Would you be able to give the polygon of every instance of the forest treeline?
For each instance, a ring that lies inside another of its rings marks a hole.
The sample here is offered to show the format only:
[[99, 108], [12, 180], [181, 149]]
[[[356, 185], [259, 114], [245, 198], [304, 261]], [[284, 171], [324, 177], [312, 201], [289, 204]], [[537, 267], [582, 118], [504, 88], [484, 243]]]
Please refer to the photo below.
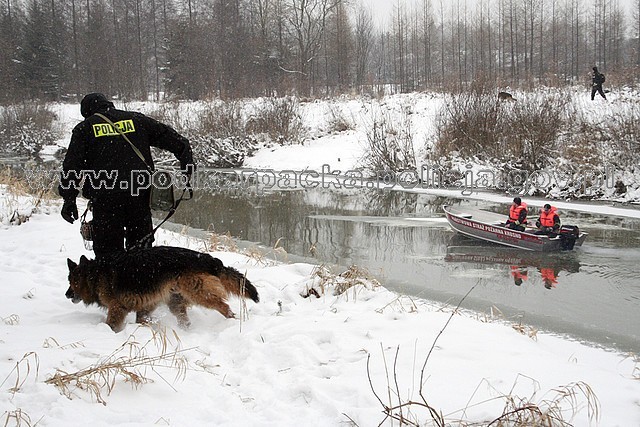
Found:
[[586, 82], [592, 65], [607, 73], [607, 82], [633, 83], [640, 63], [640, 0], [628, 11], [616, 0], [394, 0], [391, 15], [383, 18], [357, 0], [0, 0], [0, 102], [13, 102], [27, 99], [50, 100], [73, 100], [90, 91], [101, 91], [125, 100], [234, 98], [277, 95], [322, 96], [353, 93], [407, 92], [417, 90], [454, 90], [467, 87], [472, 82], [483, 81], [494, 87], [534, 87], [541, 84], [558, 86]]

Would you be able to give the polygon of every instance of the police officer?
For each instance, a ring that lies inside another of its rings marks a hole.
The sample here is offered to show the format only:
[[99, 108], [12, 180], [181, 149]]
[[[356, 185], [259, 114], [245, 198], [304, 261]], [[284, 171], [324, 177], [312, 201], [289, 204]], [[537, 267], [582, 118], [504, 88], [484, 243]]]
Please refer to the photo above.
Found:
[[[169, 126], [139, 113], [120, 110], [101, 93], [91, 93], [84, 97], [80, 105], [81, 114], [85, 119], [73, 129], [71, 140], [64, 160], [58, 192], [64, 199], [61, 216], [71, 224], [79, 217], [76, 201], [83, 177], [82, 195], [90, 200], [93, 216], [93, 248], [96, 258], [130, 249], [151, 233], [153, 229], [149, 204], [150, 188], [148, 181], [143, 187], [134, 178], [137, 171], [149, 173], [153, 166], [150, 146], [170, 151], [179, 161], [182, 171], [188, 175], [195, 169], [189, 141]], [[151, 235], [145, 242], [145, 246], [151, 246], [153, 239]], [[122, 135], [122, 132], [137, 149], [138, 154]]]

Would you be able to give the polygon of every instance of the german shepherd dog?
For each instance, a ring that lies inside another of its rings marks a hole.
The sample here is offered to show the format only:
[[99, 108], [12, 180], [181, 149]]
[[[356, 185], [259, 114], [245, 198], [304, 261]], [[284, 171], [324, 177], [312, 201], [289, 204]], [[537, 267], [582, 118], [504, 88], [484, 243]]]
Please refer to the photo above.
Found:
[[207, 254], [179, 247], [158, 246], [91, 260], [82, 255], [78, 265], [68, 258], [69, 286], [65, 296], [75, 303], [83, 302], [87, 305], [94, 304], [107, 309], [107, 323], [115, 333], [123, 330], [125, 317], [129, 312], [136, 311], [136, 323], [146, 323], [150, 318], [151, 313], [160, 303], [166, 303], [172, 314], [176, 316], [179, 326], [185, 328], [191, 325], [186, 311], [189, 305], [195, 304], [216, 310], [227, 318], [233, 318], [234, 314], [226, 302], [229, 294], [250, 299], [258, 303], [259, 297], [257, 290], [245, 276], [234, 268], [224, 266], [220, 260]]

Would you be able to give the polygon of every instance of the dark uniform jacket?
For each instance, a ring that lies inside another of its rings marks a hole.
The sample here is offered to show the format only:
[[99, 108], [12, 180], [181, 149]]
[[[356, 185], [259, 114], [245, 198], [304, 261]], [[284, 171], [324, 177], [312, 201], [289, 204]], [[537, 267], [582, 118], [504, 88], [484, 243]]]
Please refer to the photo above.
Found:
[[[59, 193], [64, 199], [74, 199], [78, 195], [80, 183], [84, 170], [85, 182], [82, 189], [84, 197], [89, 198], [102, 195], [124, 192], [132, 193], [132, 171], [148, 171], [149, 167], [153, 168], [150, 146], [170, 151], [178, 159], [183, 170], [189, 165], [193, 166], [192, 152], [188, 140], [170, 127], [140, 113], [124, 111], [113, 108], [113, 104], [105, 100], [101, 105], [98, 99], [98, 104], [88, 110], [83, 107], [82, 114], [87, 118], [73, 129], [71, 141], [63, 165], [63, 171], [60, 182]], [[129, 139], [139, 150], [146, 160], [146, 165], [134, 151], [128, 142], [109, 124], [102, 118], [93, 113], [100, 112], [110, 119]]]
[[592, 74], [592, 82], [593, 86], [600, 86], [605, 82], [605, 78], [603, 74], [599, 72], [594, 70], [594, 72]]

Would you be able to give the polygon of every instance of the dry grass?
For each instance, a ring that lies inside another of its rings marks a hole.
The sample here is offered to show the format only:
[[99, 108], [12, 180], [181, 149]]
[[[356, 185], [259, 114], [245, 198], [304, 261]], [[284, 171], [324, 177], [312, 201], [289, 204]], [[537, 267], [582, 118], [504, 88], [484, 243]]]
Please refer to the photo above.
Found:
[[[142, 325], [136, 331], [142, 328], [152, 331], [152, 337], [144, 344], [140, 344], [135, 337], [135, 332], [115, 351], [95, 364], [75, 372], [67, 372], [59, 370], [44, 383], [55, 385], [66, 398], [72, 399], [78, 389], [87, 393], [96, 401], [106, 406], [105, 396], [110, 395], [120, 380], [130, 384], [133, 388], [138, 388], [147, 383], [152, 381], [147, 374], [151, 370], [155, 375], [159, 375], [159, 368], [169, 369], [175, 372], [174, 382], [184, 378], [189, 364], [182, 354], [191, 349], [180, 349], [180, 340], [174, 331], [171, 338], [165, 330], [156, 330]], [[170, 385], [168, 381], [161, 377], [166, 383]]]
[[398, 297], [393, 300], [382, 307], [375, 310], [378, 313], [383, 314], [388, 308], [395, 312], [414, 313], [418, 311], [418, 307], [415, 302], [413, 298], [407, 295], [398, 295]]
[[410, 112], [411, 107], [405, 107], [402, 111], [399, 118], [393, 117], [388, 113], [381, 111], [373, 111], [371, 122], [366, 124], [367, 130], [367, 155], [364, 160], [364, 166], [372, 173], [379, 175], [385, 171], [393, 171], [398, 172], [406, 170], [416, 170], [417, 160], [413, 140], [414, 136], [412, 128]]
[[366, 269], [353, 265], [343, 272], [338, 274], [333, 273], [326, 264], [316, 265], [311, 274], [313, 282], [313, 286], [307, 288], [302, 296], [306, 298], [313, 295], [318, 298], [321, 296], [330, 292], [335, 296], [344, 296], [349, 299], [349, 293], [347, 291], [352, 290], [354, 301], [357, 296], [358, 292], [367, 289], [371, 290], [377, 288], [381, 285]]
[[209, 239], [209, 251], [219, 251], [239, 253], [239, 249], [233, 237], [229, 233], [223, 234], [212, 233]]
[[499, 427], [514, 426], [572, 426], [572, 420], [578, 412], [586, 408], [589, 420], [593, 422], [598, 420], [600, 415], [600, 406], [597, 397], [589, 385], [583, 382], [574, 382], [549, 391], [554, 394], [549, 398], [535, 399], [536, 392], [530, 398], [521, 398], [511, 394], [500, 397], [505, 403], [502, 414], [487, 425]]
[[29, 352], [24, 355], [15, 365], [4, 380], [0, 384], [0, 388], [15, 375], [15, 380], [13, 385], [9, 390], [12, 395], [20, 391], [27, 380], [33, 373], [36, 379], [39, 373], [39, 358], [36, 352]]
[[441, 156], [459, 155], [467, 159], [477, 158], [482, 161], [495, 162], [506, 162], [528, 171], [533, 171], [549, 165], [549, 159], [557, 157], [557, 144], [567, 125], [566, 112], [569, 99], [558, 95], [545, 95], [535, 94], [524, 98], [520, 97], [516, 103], [505, 103], [498, 100], [494, 91], [480, 86], [475, 90], [455, 94], [450, 96], [438, 114], [436, 123], [437, 129], [436, 155]]
[[[597, 397], [589, 385], [583, 382], [576, 382], [553, 389], [540, 398], [537, 393], [539, 389], [537, 382], [529, 378], [533, 383], [534, 391], [531, 396], [522, 398], [515, 394], [516, 385], [524, 377], [519, 374], [508, 394], [498, 392], [498, 397], [473, 404], [445, 416], [442, 411], [430, 405], [426, 398], [424, 387], [427, 364], [438, 341], [455, 315], [460, 311], [461, 304], [474, 289], [475, 284], [452, 310], [448, 319], [432, 343], [424, 361], [418, 379], [416, 371], [409, 380], [411, 384], [419, 384], [418, 399], [403, 398], [400, 390], [407, 390], [402, 385], [397, 371], [400, 346], [396, 348], [393, 364], [390, 366], [385, 356], [385, 349], [381, 347], [386, 381], [385, 393], [380, 393], [373, 385], [370, 367], [370, 354], [367, 360], [367, 373], [371, 389], [383, 409], [384, 418], [380, 424], [390, 421], [391, 425], [408, 426], [435, 426], [442, 427], [452, 425], [466, 426], [527, 427], [533, 426], [564, 427], [571, 426], [576, 415], [586, 409], [590, 422], [598, 421], [600, 414], [600, 405]], [[500, 399], [504, 404], [502, 413], [490, 422], [485, 421], [477, 422], [468, 420], [467, 411], [495, 401]], [[535, 334], [523, 326], [521, 331], [535, 339]], [[495, 391], [497, 391], [487, 380], [483, 380]], [[475, 391], [469, 401], [474, 399]]]
[[[367, 369], [372, 390], [382, 406], [385, 418], [381, 424], [388, 420], [393, 420], [391, 425], [408, 426], [460, 426], [531, 427], [535, 426], [556, 427], [569, 427], [574, 425], [573, 421], [576, 415], [586, 410], [589, 421], [597, 424], [600, 416], [600, 405], [597, 397], [589, 385], [583, 382], [575, 382], [554, 388], [539, 397], [539, 388], [537, 382], [533, 381], [534, 392], [529, 397], [521, 397], [515, 394], [515, 388], [524, 377], [519, 375], [508, 394], [498, 393], [497, 397], [474, 404], [449, 414], [444, 414], [429, 404], [420, 390], [420, 400], [402, 399], [400, 380], [397, 374], [397, 362], [400, 350], [398, 346], [392, 365], [387, 361], [382, 348], [384, 369], [386, 376], [386, 391], [384, 400], [373, 387], [370, 374], [369, 357], [367, 361]], [[501, 414], [492, 420], [479, 422], [469, 420], [467, 414], [470, 408], [476, 409], [497, 400], [503, 402], [503, 408]], [[468, 402], [473, 401], [473, 394]], [[496, 390], [489, 384], [489, 388]]]
[[301, 114], [299, 101], [294, 97], [285, 97], [281, 98], [269, 98], [254, 111], [247, 121], [245, 129], [247, 133], [258, 134], [267, 134], [273, 142], [283, 145], [298, 143], [303, 142], [305, 133]]
[[512, 106], [505, 106], [497, 100], [494, 93], [480, 87], [474, 90], [450, 95], [445, 101], [441, 110], [437, 113], [436, 120], [437, 141], [435, 147], [436, 155], [441, 156], [456, 152], [467, 158], [472, 157], [498, 157], [506, 148], [501, 140], [501, 136], [506, 110]]
[[48, 183], [39, 183], [35, 186], [26, 176], [9, 167], [0, 169], [0, 185], [6, 186], [6, 190], [2, 196], [4, 200], [0, 204], [3, 208], [0, 212], [0, 223], [7, 223], [13, 225], [19, 225], [28, 221], [31, 216], [52, 200], [58, 197], [53, 191], [53, 176]]
[[13, 314], [6, 317], [1, 318], [2, 322], [6, 325], [12, 325], [10, 326], [17, 325], [18, 325], [20, 320], [18, 315], [14, 314]]
[[350, 120], [349, 120], [341, 109], [333, 104], [329, 104], [327, 108], [329, 117], [328, 124], [328, 131], [331, 133], [339, 133], [354, 129], [354, 126]]
[[512, 325], [512, 328], [523, 335], [527, 336], [535, 341], [537, 341], [537, 335], [538, 331], [537, 329], [527, 325], [523, 325], [522, 323], [520, 323]]
[[240, 253], [255, 261], [260, 265], [269, 265], [273, 262], [283, 261], [286, 262], [288, 258], [288, 254], [286, 250], [280, 246], [282, 239], [278, 239], [272, 248], [262, 249], [256, 246], [252, 246], [246, 249], [240, 249], [231, 234], [227, 232], [226, 234], [211, 233], [207, 245], [206, 250], [211, 251], [218, 251]]
[[634, 363], [634, 367], [632, 372], [631, 374], [631, 378], [636, 380], [640, 380], [640, 356], [635, 354], [629, 354], [629, 358], [633, 359]]
[[29, 427], [33, 427], [37, 426], [40, 421], [44, 416], [34, 423], [29, 415], [23, 411], [19, 407], [15, 410], [11, 411], [6, 411], [3, 413], [4, 419], [3, 427], [7, 427], [10, 425], [17, 427], [23, 427], [21, 426]]

